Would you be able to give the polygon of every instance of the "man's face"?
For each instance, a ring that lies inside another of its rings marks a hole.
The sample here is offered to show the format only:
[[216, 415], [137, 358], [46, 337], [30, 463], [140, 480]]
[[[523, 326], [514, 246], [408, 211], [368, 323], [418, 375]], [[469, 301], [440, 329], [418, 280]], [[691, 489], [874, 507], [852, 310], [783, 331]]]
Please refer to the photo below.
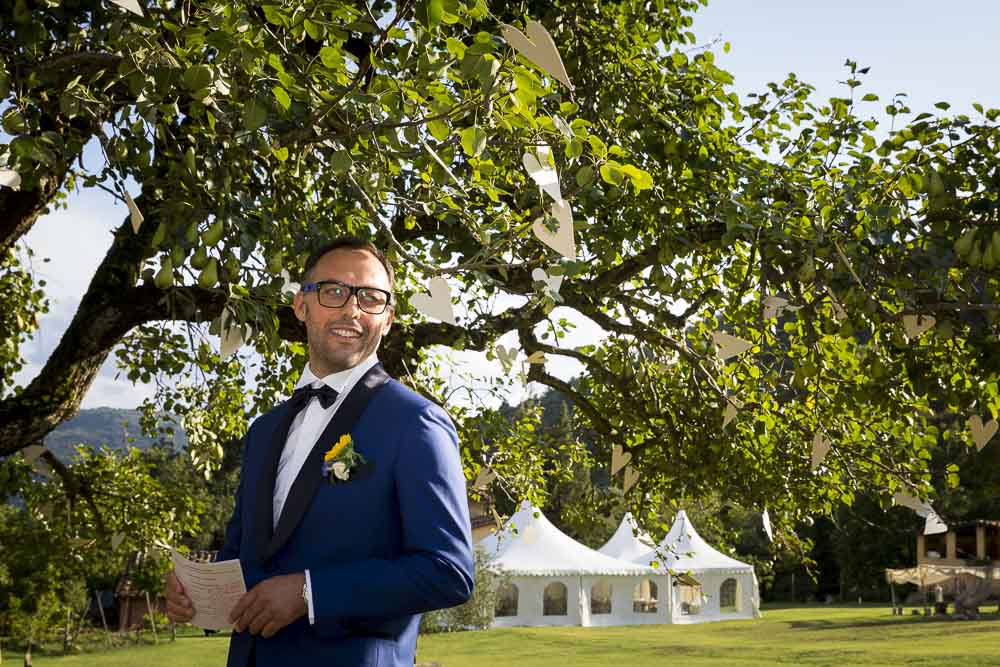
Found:
[[[356, 295], [352, 296], [342, 308], [328, 308], [319, 304], [317, 292], [298, 292], [293, 300], [296, 317], [306, 325], [311, 370], [319, 377], [354, 367], [377, 349], [383, 336], [387, 334], [393, 321], [393, 309], [389, 308], [380, 315], [368, 314], [359, 308]], [[354, 286], [372, 287], [390, 291], [388, 275], [379, 260], [369, 252], [362, 250], [338, 249], [325, 254], [314, 267], [310, 276], [310, 283], [331, 280]]]

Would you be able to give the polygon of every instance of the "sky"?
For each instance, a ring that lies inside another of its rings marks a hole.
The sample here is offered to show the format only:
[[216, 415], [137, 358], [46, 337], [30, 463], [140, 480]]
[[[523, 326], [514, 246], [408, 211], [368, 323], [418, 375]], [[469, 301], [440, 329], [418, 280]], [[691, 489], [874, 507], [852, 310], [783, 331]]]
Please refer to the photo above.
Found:
[[[882, 120], [881, 108], [898, 92], [905, 92], [913, 113], [933, 110], [934, 102], [951, 102], [952, 112], [973, 114], [972, 102], [1000, 108], [1000, 40], [1000, 3], [993, 0], [952, 0], [948, 2], [921, 0], [714, 0], [695, 15], [694, 30], [700, 45], [713, 43], [717, 65], [735, 75], [734, 90], [741, 96], [766, 89], [768, 81], [782, 81], [790, 71], [815, 86], [818, 101], [844, 94], [845, 58], [871, 68], [861, 91], [878, 93], [883, 102], [872, 107], [871, 114]], [[111, 243], [111, 233], [127, 213], [125, 206], [101, 191], [90, 190], [69, 195], [68, 208], [45, 215], [23, 240], [36, 252], [37, 275], [47, 281], [52, 310], [40, 320], [40, 329], [23, 350], [29, 364], [16, 378], [23, 384], [31, 380], [45, 362], [72, 317], [92, 275]], [[82, 408], [105, 406], [133, 409], [154, 392], [151, 386], [115, 379], [117, 370], [111, 357], [83, 401]], [[498, 362], [487, 362], [481, 353], [449, 352], [455, 371], [481, 377], [501, 373]], [[594, 342], [601, 332], [594, 324], [577, 316], [578, 329], [560, 344], [571, 346]], [[581, 369], [571, 360], [556, 360], [549, 365], [550, 372], [566, 380]], [[84, 161], [96, 167], [97, 154], [89, 150]], [[517, 391], [509, 397], [515, 402], [525, 394]], [[499, 342], [513, 345], [512, 333]], [[723, 53], [722, 42], [730, 43], [730, 53]]]

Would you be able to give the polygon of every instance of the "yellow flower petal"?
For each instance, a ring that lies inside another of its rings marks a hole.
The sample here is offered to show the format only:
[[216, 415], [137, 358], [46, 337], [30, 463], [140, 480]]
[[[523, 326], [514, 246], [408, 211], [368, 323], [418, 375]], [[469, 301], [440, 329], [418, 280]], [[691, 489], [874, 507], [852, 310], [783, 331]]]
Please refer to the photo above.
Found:
[[329, 461], [334, 459], [352, 442], [350, 434], [344, 434], [336, 445], [329, 450], [324, 456], [324, 461]]

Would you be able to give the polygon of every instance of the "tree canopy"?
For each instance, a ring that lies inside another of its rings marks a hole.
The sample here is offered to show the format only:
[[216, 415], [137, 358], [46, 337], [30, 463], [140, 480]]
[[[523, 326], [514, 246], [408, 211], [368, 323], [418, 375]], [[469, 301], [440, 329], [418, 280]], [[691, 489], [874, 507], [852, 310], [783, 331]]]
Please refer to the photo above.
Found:
[[[391, 373], [437, 389], [429, 354], [437, 345], [494, 352], [499, 336], [516, 331], [521, 361], [538, 352], [578, 360], [585, 373], [572, 385], [532, 362], [524, 377], [568, 395], [605, 456], [622, 444], [640, 480], [622, 499], [636, 507], [663, 497], [715, 493], [770, 512], [780, 526], [853, 499], [858, 492], [929, 494], [931, 452], [944, 440], [969, 441], [965, 422], [975, 414], [987, 422], [998, 413], [996, 269], [1000, 259], [996, 109], [977, 108], [976, 116], [949, 115], [947, 104], [915, 116], [902, 101], [862, 93], [865, 68], [848, 60], [844, 97], [816, 102], [810, 85], [792, 76], [742, 101], [731, 89], [732, 79], [690, 32], [695, 0], [502, 2], [452, 0], [149, 1], [140, 16], [106, 0], [16, 0], [0, 9], [0, 107], [6, 140], [0, 147], [5, 187], [0, 188], [2, 280], [18, 286], [0, 295], [16, 326], [3, 320], [0, 370], [17, 369], [19, 346], [45, 303], [16, 244], [45, 211], [64, 204], [73, 188], [100, 187], [128, 200], [130, 208], [60, 343], [38, 375], [24, 388], [0, 380], [0, 454], [17, 453], [74, 414], [105, 358], [115, 349], [132, 380], [171, 375], [156, 406], [185, 417], [193, 455], [208, 467], [222, 458], [222, 446], [289, 389], [306, 353], [284, 289], [311, 249], [340, 232], [369, 236], [387, 248], [398, 269], [399, 321], [379, 353]], [[512, 49], [508, 24], [537, 37], [528, 21], [539, 21], [560, 53], [566, 77]], [[428, 317], [412, 306], [438, 276], [446, 279], [459, 314], [455, 324]], [[232, 322], [261, 355], [256, 367], [217, 352], [207, 332], [233, 333]], [[573, 348], [559, 344], [572, 324], [569, 313], [591, 320], [610, 334], [602, 342]], [[475, 455], [507, 440], [484, 441], [465, 410], [470, 476], [479, 471]], [[717, 332], [751, 343], [749, 350], [722, 360], [712, 343]], [[541, 239], [564, 234], [571, 214], [576, 253], [564, 258]], [[89, 143], [98, 142], [105, 160], [95, 168], [78, 160]], [[811, 449], [818, 433], [831, 448], [814, 470]], [[871, 115], [883, 107], [895, 123], [882, 129]], [[555, 170], [542, 192], [531, 175]]]

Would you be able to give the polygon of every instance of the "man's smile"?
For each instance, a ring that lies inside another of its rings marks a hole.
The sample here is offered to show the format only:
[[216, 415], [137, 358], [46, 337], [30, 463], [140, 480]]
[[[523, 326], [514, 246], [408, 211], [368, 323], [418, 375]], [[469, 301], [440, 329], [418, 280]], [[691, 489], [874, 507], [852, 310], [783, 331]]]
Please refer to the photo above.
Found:
[[348, 327], [331, 327], [329, 330], [335, 337], [347, 339], [357, 339], [362, 337], [362, 331]]

